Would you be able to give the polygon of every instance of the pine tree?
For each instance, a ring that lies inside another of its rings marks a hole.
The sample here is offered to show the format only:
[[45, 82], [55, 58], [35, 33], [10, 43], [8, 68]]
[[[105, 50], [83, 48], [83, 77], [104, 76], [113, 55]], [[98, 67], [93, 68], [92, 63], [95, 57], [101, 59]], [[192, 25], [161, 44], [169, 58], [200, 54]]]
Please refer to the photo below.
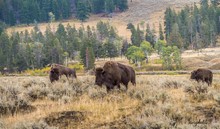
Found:
[[165, 21], [165, 24], [164, 22], [165, 28], [165, 34], [166, 40], [167, 40], [172, 30], [172, 27], [175, 22], [175, 17], [174, 12], [170, 9], [172, 8], [167, 8], [165, 12], [165, 19], [164, 17]]
[[116, 46], [109, 40], [108, 39], [104, 45], [107, 55], [105, 56], [112, 58], [118, 56], [118, 54]]
[[0, 57], [1, 63], [0, 61], [1, 66], [7, 67], [10, 66], [11, 61], [10, 63], [11, 52], [10, 50], [11, 46], [11, 43], [9, 39], [9, 35], [8, 37], [7, 33], [3, 32], [0, 36]]
[[160, 40], [164, 40], [164, 33], [163, 32], [161, 23], [159, 23], [159, 38]]
[[154, 46], [155, 41], [154, 40], [154, 36], [153, 32], [150, 28], [149, 24], [147, 24], [146, 35], [145, 36], [145, 40], [151, 43], [152, 46]]
[[168, 39], [168, 45], [175, 46], [176, 46], [180, 49], [182, 49], [183, 45], [183, 41], [181, 36], [179, 32], [179, 28], [177, 23], [175, 23], [172, 28], [173, 28], [171, 33], [170, 34], [169, 38]]
[[103, 0], [92, 0], [92, 12], [96, 14], [98, 13], [102, 13], [104, 10], [105, 1]]
[[76, 16], [79, 20], [84, 21], [87, 19], [88, 19], [89, 15], [89, 9], [87, 5], [85, 5], [87, 4], [81, 1], [78, 1], [77, 4], [77, 12]]
[[84, 66], [87, 70], [93, 68], [95, 60], [94, 52], [92, 46], [92, 45], [89, 39], [87, 38], [86, 37], [83, 41], [84, 45], [82, 47], [80, 51], [80, 56], [81, 60], [84, 65]]
[[115, 7], [114, 4], [113, 0], [105, 0], [105, 12], [108, 13], [112, 13], [113, 12]]

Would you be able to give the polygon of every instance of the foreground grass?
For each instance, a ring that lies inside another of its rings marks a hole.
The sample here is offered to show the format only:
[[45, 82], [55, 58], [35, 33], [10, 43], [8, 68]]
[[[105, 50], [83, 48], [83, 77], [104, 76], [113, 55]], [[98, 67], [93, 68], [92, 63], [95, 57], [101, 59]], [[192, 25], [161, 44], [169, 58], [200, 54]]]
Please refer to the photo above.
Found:
[[123, 86], [121, 90], [115, 89], [109, 93], [107, 93], [105, 87], [100, 88], [100, 87], [93, 85], [94, 81], [94, 76], [84, 76], [69, 82], [65, 80], [65, 78], [54, 84], [50, 84], [48, 78], [42, 77], [34, 77], [30, 78], [24, 77], [6, 77], [0, 78], [1, 81], [4, 86], [16, 84], [23, 90], [18, 92], [24, 94], [29, 101], [30, 105], [36, 108], [35, 110], [28, 112], [17, 112], [12, 117], [10, 113], [7, 115], [2, 115], [0, 122], [0, 126], [7, 128], [20, 128], [27, 127], [32, 128], [36, 126], [42, 127], [77, 128], [187, 128], [219, 128], [220, 126], [219, 119], [220, 121], [220, 86], [219, 75], [214, 75], [214, 79], [212, 87], [209, 87], [205, 84], [197, 83], [193, 81], [189, 80], [189, 75], [137, 75], [137, 85], [135, 86], [129, 85], [129, 89], [125, 91]]

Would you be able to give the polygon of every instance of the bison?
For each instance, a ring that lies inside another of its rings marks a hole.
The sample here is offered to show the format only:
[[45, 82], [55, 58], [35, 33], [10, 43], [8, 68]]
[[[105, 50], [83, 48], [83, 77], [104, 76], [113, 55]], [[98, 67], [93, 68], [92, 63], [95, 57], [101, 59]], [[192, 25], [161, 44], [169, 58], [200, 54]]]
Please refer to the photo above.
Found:
[[59, 70], [57, 68], [53, 68], [50, 70], [49, 77], [52, 84], [54, 81], [58, 81], [59, 79]]
[[191, 72], [191, 77], [189, 78], [194, 79], [198, 82], [200, 81], [205, 82], [209, 85], [213, 84], [212, 83], [213, 75], [212, 71], [211, 71], [207, 69], [200, 68]]
[[60, 76], [64, 75], [68, 78], [67, 79], [70, 77], [77, 78], [75, 70], [64, 66], [62, 65], [56, 64], [52, 64], [51, 67], [51, 69], [56, 68], [58, 69], [59, 73], [59, 77], [62, 77]]
[[120, 89], [120, 83], [124, 84], [126, 87], [127, 90], [127, 87], [130, 80], [133, 85], [136, 85], [135, 74], [135, 72], [133, 68], [129, 66], [128, 66], [118, 63], [111, 61], [107, 61], [109, 62], [106, 62], [103, 68], [99, 67], [100, 68], [96, 68], [95, 74], [96, 78], [95, 83], [96, 84], [100, 86], [103, 84], [106, 85], [107, 89], [108, 90], [112, 89], [116, 84]]

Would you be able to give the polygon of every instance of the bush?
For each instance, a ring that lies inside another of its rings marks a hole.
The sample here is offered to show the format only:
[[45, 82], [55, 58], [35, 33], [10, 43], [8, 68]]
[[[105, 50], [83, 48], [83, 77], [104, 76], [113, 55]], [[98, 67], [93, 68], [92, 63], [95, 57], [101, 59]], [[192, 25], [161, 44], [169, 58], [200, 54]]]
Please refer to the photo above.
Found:
[[69, 64], [68, 67], [74, 69], [78, 71], [83, 70], [84, 70], [84, 65], [79, 63], [75, 63], [77, 64]]
[[29, 69], [25, 71], [24, 70], [24, 74], [30, 75], [33, 76], [43, 76], [48, 74], [50, 70], [50, 67], [45, 67], [41, 69]]
[[88, 91], [88, 94], [91, 99], [99, 99], [105, 97], [107, 95], [106, 88], [102, 88], [98, 86], [93, 85], [93, 86], [90, 87]]
[[24, 89], [23, 88], [16, 85], [11, 86], [5, 85], [7, 86], [0, 86], [0, 94], [1, 92], [0, 101], [0, 114], [3, 115], [11, 114], [13, 115], [19, 111], [26, 111], [24, 112], [34, 109], [30, 106], [29, 101], [22, 93], [22, 92]]
[[7, 129], [5, 126], [5, 125], [0, 119], [0, 129]]

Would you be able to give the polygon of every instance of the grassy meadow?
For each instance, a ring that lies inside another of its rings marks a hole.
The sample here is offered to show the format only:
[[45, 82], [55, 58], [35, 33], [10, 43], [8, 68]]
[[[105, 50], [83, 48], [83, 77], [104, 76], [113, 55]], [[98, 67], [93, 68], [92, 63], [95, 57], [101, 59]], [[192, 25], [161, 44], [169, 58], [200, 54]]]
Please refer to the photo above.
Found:
[[115, 89], [107, 94], [105, 86], [101, 87], [94, 85], [94, 81], [95, 77], [91, 75], [83, 76], [78, 76], [77, 80], [68, 80], [63, 76], [58, 82], [51, 84], [48, 77], [44, 76], [10, 77], [0, 77], [0, 83], [1, 100], [0, 105], [0, 128], [4, 129], [37, 128], [66, 128], [70, 129], [74, 128], [106, 128], [104, 129], [117, 128], [121, 129], [128, 128], [147, 128], [151, 129], [168, 128], [175, 128], [186, 129], [195, 128], [202, 129], [211, 128], [215, 129], [220, 128], [219, 117], [220, 119], [220, 83], [218, 74], [214, 74], [213, 86], [209, 87], [206, 84], [198, 83], [189, 79], [189, 75], [137, 75], [137, 86], [129, 85], [127, 92], [123, 86], [119, 89]]

